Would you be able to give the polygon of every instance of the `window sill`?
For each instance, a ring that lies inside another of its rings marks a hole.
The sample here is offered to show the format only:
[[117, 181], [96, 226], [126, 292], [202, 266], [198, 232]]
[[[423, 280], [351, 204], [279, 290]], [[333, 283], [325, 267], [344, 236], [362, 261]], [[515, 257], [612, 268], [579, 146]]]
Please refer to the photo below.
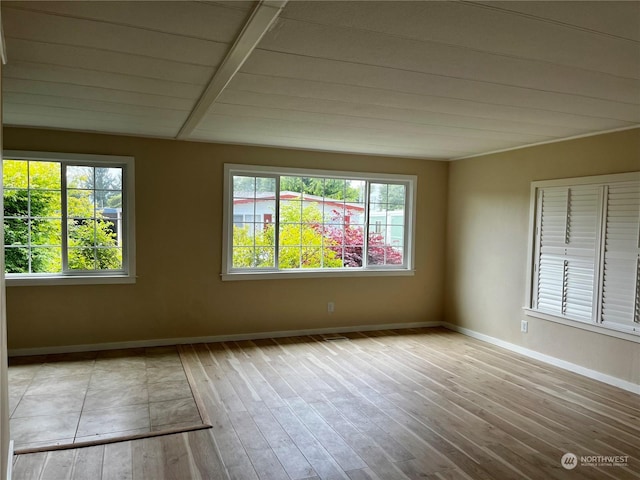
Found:
[[525, 307], [523, 309], [526, 315], [537, 318], [562, 324], [568, 326], [585, 330], [595, 333], [601, 334], [638, 343], [640, 343], [640, 324], [636, 327], [632, 327], [628, 329], [608, 327], [591, 323], [586, 323], [581, 321], [568, 319], [560, 317], [534, 310]]
[[360, 277], [407, 276], [414, 276], [415, 270], [402, 269], [404, 270], [357, 270], [353, 271], [345, 270], [319, 271], [315, 270], [311, 271], [302, 271], [298, 270], [292, 271], [282, 271], [276, 272], [272, 271], [266, 272], [238, 272], [221, 274], [221, 280], [226, 281], [261, 280], [286, 279], [315, 278]]
[[111, 275], [89, 276], [82, 276], [49, 276], [27, 277], [5, 277], [5, 282], [7, 287], [22, 286], [46, 286], [69, 285], [92, 285], [115, 284], [132, 284], [136, 283], [136, 277], [131, 275]]

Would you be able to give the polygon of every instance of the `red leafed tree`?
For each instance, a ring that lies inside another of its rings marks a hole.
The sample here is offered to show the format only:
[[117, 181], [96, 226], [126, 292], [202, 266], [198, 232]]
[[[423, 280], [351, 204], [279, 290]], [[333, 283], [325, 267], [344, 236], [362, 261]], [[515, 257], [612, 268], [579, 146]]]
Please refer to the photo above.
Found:
[[[364, 230], [362, 226], [345, 225], [339, 224], [337, 225], [325, 225], [323, 229], [323, 235], [325, 239], [325, 246], [335, 252], [337, 257], [341, 258], [345, 267], [361, 267], [363, 258]], [[373, 233], [369, 233], [367, 263], [370, 265], [397, 265], [403, 263], [402, 253], [391, 246], [384, 244], [384, 238], [381, 234]], [[334, 220], [340, 220], [341, 216], [339, 212], [335, 211], [335, 216]], [[318, 225], [318, 229], [323, 228]]]

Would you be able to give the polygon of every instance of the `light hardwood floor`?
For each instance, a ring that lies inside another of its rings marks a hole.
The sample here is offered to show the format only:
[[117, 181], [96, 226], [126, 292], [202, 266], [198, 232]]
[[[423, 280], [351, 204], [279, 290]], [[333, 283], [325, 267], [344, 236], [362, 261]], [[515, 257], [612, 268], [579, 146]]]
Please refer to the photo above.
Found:
[[[183, 350], [213, 425], [212, 429], [87, 448], [16, 456], [14, 463], [14, 479], [106, 479], [352, 479], [500, 480], [505, 479], [640, 479], [640, 397], [440, 328], [347, 334], [348, 340], [325, 341], [321, 336], [186, 346]], [[559, 462], [566, 452], [582, 455], [629, 455], [627, 466], [583, 466], [567, 471]]]

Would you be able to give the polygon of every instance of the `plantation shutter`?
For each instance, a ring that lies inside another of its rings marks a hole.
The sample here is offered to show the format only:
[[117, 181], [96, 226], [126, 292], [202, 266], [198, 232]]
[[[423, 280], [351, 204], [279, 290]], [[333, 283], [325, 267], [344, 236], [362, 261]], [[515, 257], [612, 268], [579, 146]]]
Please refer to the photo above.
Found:
[[639, 278], [640, 256], [640, 182], [627, 182], [608, 186], [606, 196], [606, 230], [604, 242], [604, 259], [601, 316], [600, 321], [608, 326], [627, 327], [639, 326], [640, 318], [640, 282]]
[[599, 229], [599, 220], [601, 209], [601, 186], [579, 186], [577, 187], [557, 187], [547, 188], [539, 190], [538, 205], [539, 209], [537, 247], [536, 307], [540, 311], [581, 321], [591, 321], [593, 316], [594, 289], [595, 285]]

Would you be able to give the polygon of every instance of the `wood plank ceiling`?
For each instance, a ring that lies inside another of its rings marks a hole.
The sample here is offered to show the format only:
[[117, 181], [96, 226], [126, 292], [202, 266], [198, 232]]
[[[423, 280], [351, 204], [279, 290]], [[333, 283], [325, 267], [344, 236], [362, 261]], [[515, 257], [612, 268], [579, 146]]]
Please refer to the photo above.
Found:
[[4, 124], [232, 143], [438, 159], [450, 159], [616, 129], [637, 127], [640, 122], [640, 2], [393, 2], [371, 1], [310, 2], [289, 0], [256, 2], [1, 2], [8, 61], [3, 73]]

